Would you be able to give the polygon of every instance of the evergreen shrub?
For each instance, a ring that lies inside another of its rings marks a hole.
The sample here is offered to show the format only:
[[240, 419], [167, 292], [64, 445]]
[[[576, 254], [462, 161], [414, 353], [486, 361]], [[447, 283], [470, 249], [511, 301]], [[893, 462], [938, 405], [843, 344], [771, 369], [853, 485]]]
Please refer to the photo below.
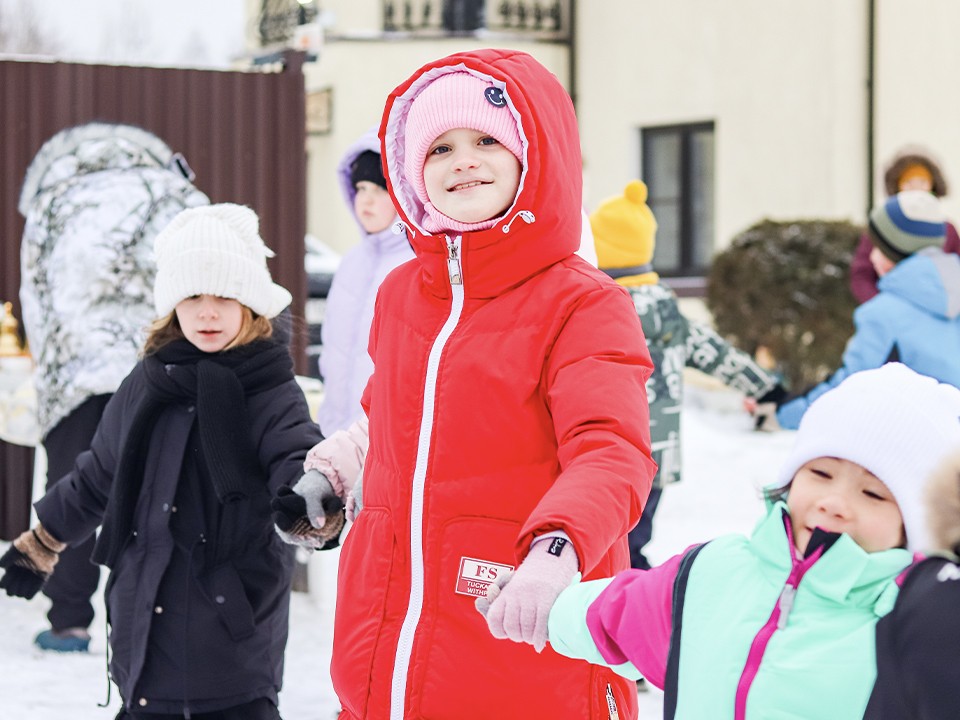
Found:
[[803, 220], [789, 222], [763, 220], [736, 236], [727, 248], [714, 257], [708, 276], [707, 303], [719, 332], [739, 347], [754, 354], [762, 346], [773, 355], [788, 390], [801, 392], [824, 379], [840, 365], [845, 344], [853, 332], [852, 314], [856, 304], [849, 289], [850, 263], [863, 228], [845, 221]]

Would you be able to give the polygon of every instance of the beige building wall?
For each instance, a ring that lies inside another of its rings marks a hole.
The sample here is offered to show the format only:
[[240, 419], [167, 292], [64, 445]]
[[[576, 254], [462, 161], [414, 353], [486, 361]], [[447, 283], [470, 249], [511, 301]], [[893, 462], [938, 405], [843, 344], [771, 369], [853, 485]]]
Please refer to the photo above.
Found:
[[[576, 89], [585, 167], [585, 203], [590, 210], [640, 174], [640, 128], [707, 121], [715, 122], [715, 249], [725, 247], [734, 235], [762, 218], [785, 219], [819, 217], [863, 222], [868, 201], [867, 96], [869, 0], [669, 0], [577, 0]], [[357, 230], [341, 199], [334, 169], [346, 147], [368, 127], [378, 123], [386, 95], [422, 63], [459, 50], [489, 46], [512, 47], [532, 52], [570, 88], [566, 46], [497, 36], [463, 39], [430, 39], [383, 35], [380, 0], [323, 0], [321, 20], [326, 37], [317, 62], [306, 65], [307, 92], [332, 89], [332, 131], [308, 137], [308, 230], [341, 251], [355, 243]], [[948, 178], [960, 184], [960, 94], [954, 90], [960, 69], [960, 3], [955, 0], [876, 0], [874, 201], [882, 200], [882, 167], [896, 150], [908, 144], [923, 144], [941, 160]], [[960, 189], [945, 201], [948, 215], [960, 221]], [[255, 18], [260, 0], [248, 0]]]
[[[805, 216], [864, 221], [868, 201], [867, 98], [869, 1], [794, 0], [608, 0], [578, 4], [578, 99], [588, 207], [621, 190], [626, 181], [640, 175], [640, 128], [704, 121], [715, 122], [715, 167], [716, 249], [724, 247], [735, 234], [764, 217], [783, 220]], [[960, 4], [954, 0], [876, 0], [874, 146], [874, 202], [882, 201], [882, 168], [894, 152], [906, 144], [919, 143], [934, 151], [949, 177], [960, 182], [960, 94], [954, 90], [960, 65], [960, 44], [955, 33], [960, 24]], [[945, 201], [947, 215], [960, 220], [959, 191]]]
[[[608, 0], [580, 5], [578, 69], [579, 111], [589, 207], [621, 190], [627, 181], [640, 175], [640, 128], [707, 121], [715, 122], [715, 247], [722, 247], [738, 232], [763, 217], [786, 218], [817, 216], [860, 219], [865, 202], [865, 93], [862, 79], [866, 63], [866, 33], [856, 28], [863, 3], [811, 0], [801, 3], [784, 0], [683, 0], [666, 3], [653, 0]], [[612, 57], [604, 62], [594, 48], [613, 47]]]
[[877, 67], [877, 98], [878, 102], [876, 148], [878, 167], [875, 190], [877, 198], [883, 198], [882, 167], [897, 150], [907, 144], [920, 144], [940, 161], [952, 189], [944, 202], [948, 217], [956, 224], [960, 221], [960, 93], [957, 88], [960, 74], [960, 3], [955, 0], [878, 0]]

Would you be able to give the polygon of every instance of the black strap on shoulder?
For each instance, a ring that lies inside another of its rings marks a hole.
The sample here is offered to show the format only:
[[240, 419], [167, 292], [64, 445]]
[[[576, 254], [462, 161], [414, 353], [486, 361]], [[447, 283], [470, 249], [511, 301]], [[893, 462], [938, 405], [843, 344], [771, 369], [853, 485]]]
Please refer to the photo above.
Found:
[[681, 560], [678, 572], [674, 582], [672, 610], [672, 626], [664, 689], [664, 705], [663, 716], [664, 720], [671, 720], [675, 717], [678, 694], [678, 676], [680, 657], [683, 608], [688, 578], [693, 563], [700, 551], [705, 547], [707, 543], [703, 543], [690, 549]]

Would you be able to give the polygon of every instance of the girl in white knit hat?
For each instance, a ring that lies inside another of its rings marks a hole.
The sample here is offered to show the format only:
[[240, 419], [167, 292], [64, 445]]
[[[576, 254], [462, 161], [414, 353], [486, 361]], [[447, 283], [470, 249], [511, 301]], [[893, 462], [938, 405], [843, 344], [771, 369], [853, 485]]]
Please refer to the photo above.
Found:
[[[960, 446], [960, 390], [894, 363], [855, 374], [814, 402], [801, 421], [794, 448], [767, 494], [771, 506], [750, 537], [732, 534], [692, 548], [650, 570], [628, 570], [608, 579], [573, 584], [561, 593], [549, 613], [549, 641], [556, 652], [611, 668], [628, 677], [642, 676], [665, 691], [665, 718], [822, 718], [858, 720], [863, 717], [876, 675], [875, 634], [878, 619], [890, 612], [897, 594], [897, 578], [930, 543], [923, 505], [923, 481], [940, 460]], [[950, 713], [923, 717], [957, 717]]]
[[[289, 292], [272, 282], [266, 261], [272, 254], [260, 238], [256, 213], [242, 205], [222, 204], [183, 210], [156, 238], [155, 322], [150, 330], [143, 357], [107, 405], [90, 450], [80, 455], [73, 471], [35, 505], [40, 524], [18, 538], [0, 562], [6, 572], [0, 583], [8, 594], [31, 598], [54, 570], [58, 552], [102, 526], [92, 560], [111, 569], [105, 597], [110, 627], [110, 669], [125, 704], [118, 718], [216, 718], [230, 720], [277, 720], [294, 553], [275, 533], [270, 514], [270, 497], [300, 478], [306, 451], [321, 439], [294, 376], [288, 347], [272, 338], [271, 320], [291, 302]], [[335, 507], [324, 539], [335, 545], [342, 507]]]

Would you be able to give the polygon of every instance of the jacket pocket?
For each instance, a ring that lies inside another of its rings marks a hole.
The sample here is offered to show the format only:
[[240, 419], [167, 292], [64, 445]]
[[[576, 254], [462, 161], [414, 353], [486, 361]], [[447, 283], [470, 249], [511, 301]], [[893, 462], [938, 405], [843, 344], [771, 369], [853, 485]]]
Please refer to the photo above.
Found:
[[[376, 685], [377, 698], [388, 697], [395, 647], [386, 648], [383, 634], [388, 605], [388, 594], [396, 579], [391, 578], [396, 551], [396, 543], [390, 511], [382, 507], [364, 507], [347, 534], [341, 553], [338, 575], [333, 654], [331, 674], [335, 690], [345, 710], [357, 718], [378, 717], [381, 712], [368, 709], [372, 685]], [[392, 614], [402, 616], [406, 603], [406, 595], [393, 597], [393, 604], [401, 607]], [[375, 671], [374, 662], [379, 663]]]
[[589, 718], [586, 699], [591, 681], [590, 665], [559, 656], [548, 646], [540, 655], [529, 645], [493, 638], [483, 616], [476, 610], [475, 600], [502, 571], [515, 565], [514, 548], [522, 526], [516, 521], [485, 517], [459, 517], [448, 522], [442, 530], [437, 549], [428, 555], [424, 610], [415, 643], [409, 686], [412, 700], [412, 716], [429, 720], [488, 720], [492, 718]]
[[233, 640], [238, 641], [252, 636], [255, 630], [253, 609], [245, 592], [240, 576], [231, 563], [225, 563], [206, 574], [202, 582], [204, 592]]

